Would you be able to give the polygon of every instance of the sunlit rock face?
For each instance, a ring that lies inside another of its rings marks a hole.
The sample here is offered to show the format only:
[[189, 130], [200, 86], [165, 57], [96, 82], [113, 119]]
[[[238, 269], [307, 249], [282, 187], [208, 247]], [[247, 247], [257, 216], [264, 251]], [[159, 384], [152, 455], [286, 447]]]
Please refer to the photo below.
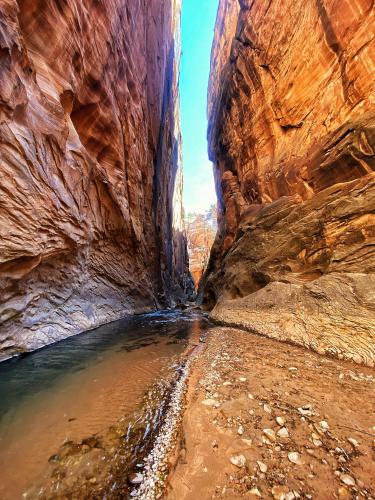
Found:
[[328, 353], [371, 365], [375, 362], [375, 84], [374, 6], [372, 0], [313, 0], [301, 1], [221, 0], [212, 53], [209, 98], [209, 151], [214, 164], [219, 207], [219, 228], [205, 280], [205, 305], [213, 308], [212, 317], [223, 321], [240, 324], [260, 333], [304, 345], [323, 353]]
[[209, 260], [211, 248], [214, 242], [217, 229], [217, 213], [216, 206], [212, 205], [205, 213], [191, 213], [186, 216], [185, 223], [186, 232], [188, 244], [189, 260], [189, 268], [194, 282], [195, 290], [201, 292], [199, 285], [203, 274]]
[[189, 280], [185, 239], [182, 221], [182, 182], [179, 121], [178, 80], [180, 47], [179, 40], [180, 5], [178, 0], [133, 0], [129, 2], [118, 0], [2, 0], [0, 7], [0, 161], [0, 346], [2, 358], [23, 351], [33, 349], [117, 318], [125, 314], [171, 305], [184, 298], [185, 288]]

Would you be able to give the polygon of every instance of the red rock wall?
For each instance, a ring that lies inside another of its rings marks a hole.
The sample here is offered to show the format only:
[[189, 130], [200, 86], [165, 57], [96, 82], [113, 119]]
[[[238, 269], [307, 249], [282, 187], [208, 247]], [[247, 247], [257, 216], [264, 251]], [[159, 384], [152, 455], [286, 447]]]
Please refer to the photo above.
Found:
[[213, 206], [204, 213], [200, 214], [194, 213], [188, 214], [185, 220], [185, 224], [187, 237], [189, 258], [189, 268], [194, 282], [195, 290], [198, 291], [201, 279], [209, 260], [211, 248], [214, 242], [217, 229], [217, 213], [216, 206]]
[[186, 248], [182, 219], [178, 78], [179, 66], [179, 0], [134, 0], [128, 2], [114, 0], [2, 0], [0, 7], [0, 312], [0, 347], [3, 357], [35, 348], [117, 318], [129, 312], [138, 312], [170, 304], [183, 298], [188, 276]]
[[[373, 0], [269, 0], [221, 0], [218, 15], [212, 52], [208, 110], [209, 114], [209, 150], [216, 167], [215, 174], [219, 206], [219, 229], [206, 278], [206, 303], [210, 308], [220, 301], [213, 314], [217, 319], [238, 320], [238, 311], [248, 311], [242, 320], [251, 329], [283, 339], [302, 343], [322, 352], [330, 352], [371, 364], [375, 361], [375, 298], [373, 294], [375, 263], [374, 175], [375, 165], [375, 10]], [[297, 287], [294, 299], [290, 297], [291, 286]], [[271, 292], [265, 301], [264, 289]], [[326, 339], [320, 333], [326, 330]]]

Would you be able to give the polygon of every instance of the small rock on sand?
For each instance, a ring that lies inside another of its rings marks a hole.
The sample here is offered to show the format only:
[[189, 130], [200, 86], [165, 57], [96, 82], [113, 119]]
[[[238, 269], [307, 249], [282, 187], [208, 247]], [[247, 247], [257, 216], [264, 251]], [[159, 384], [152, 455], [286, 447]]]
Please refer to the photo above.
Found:
[[328, 431], [329, 427], [328, 423], [325, 421], [320, 421], [319, 424], [320, 427], [323, 432], [324, 432]]
[[249, 495], [260, 497], [261, 497], [261, 494], [258, 488], [255, 487], [253, 488], [249, 491]]
[[289, 461], [297, 465], [301, 465], [302, 463], [300, 454], [297, 452], [290, 452], [289, 451], [288, 456]]
[[262, 473], [266, 473], [268, 469], [267, 465], [260, 461], [257, 461], [257, 462], [259, 469]]
[[347, 439], [350, 444], [352, 444], [353, 447], [357, 447], [359, 446], [359, 442], [353, 438], [349, 438]]
[[267, 404], [265, 404], [264, 403], [263, 408], [266, 413], [271, 413], [272, 411], [271, 407]]
[[243, 438], [242, 441], [248, 446], [252, 446], [252, 444], [253, 444], [251, 439], [247, 439]]
[[277, 416], [276, 419], [277, 424], [282, 427], [285, 425], [285, 419], [283, 417], [279, 416]]
[[242, 455], [236, 455], [231, 457], [230, 462], [237, 467], [240, 468], [244, 467], [246, 463], [246, 458]]
[[206, 406], [215, 406], [217, 403], [218, 402], [212, 399], [207, 399], [202, 401], [202, 404]]
[[270, 441], [276, 441], [276, 436], [275, 432], [271, 429], [267, 428], [268, 429], [264, 429], [263, 432]]
[[278, 436], [282, 438], [287, 438], [289, 437], [289, 433], [287, 428], [286, 427], [282, 427], [277, 433]]
[[348, 486], [355, 486], [355, 479], [349, 475], [347, 474], [342, 474], [340, 477], [341, 482]]

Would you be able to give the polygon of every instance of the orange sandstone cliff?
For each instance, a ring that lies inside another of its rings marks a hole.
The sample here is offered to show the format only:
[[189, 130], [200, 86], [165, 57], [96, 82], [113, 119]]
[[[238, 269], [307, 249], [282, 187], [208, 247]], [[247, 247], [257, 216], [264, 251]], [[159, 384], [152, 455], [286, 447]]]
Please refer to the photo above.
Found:
[[208, 103], [209, 125], [208, 135], [210, 156], [215, 165], [219, 228], [205, 279], [205, 305], [213, 310], [211, 316], [219, 321], [242, 325], [255, 332], [306, 346], [318, 351], [374, 366], [375, 360], [375, 11], [374, 2], [370, 0], [220, 0], [212, 53]]
[[131, 313], [167, 306], [184, 299], [189, 279], [181, 197], [182, 185], [178, 93], [180, 0], [134, 0], [127, 2], [116, 0], [2, 0], [0, 6], [0, 347], [2, 358], [33, 349]]
[[188, 245], [189, 261], [189, 269], [194, 282], [195, 290], [198, 291], [201, 279], [209, 261], [210, 251], [214, 241], [217, 228], [217, 221], [216, 206], [213, 206], [204, 213], [189, 213], [185, 219], [185, 225]]

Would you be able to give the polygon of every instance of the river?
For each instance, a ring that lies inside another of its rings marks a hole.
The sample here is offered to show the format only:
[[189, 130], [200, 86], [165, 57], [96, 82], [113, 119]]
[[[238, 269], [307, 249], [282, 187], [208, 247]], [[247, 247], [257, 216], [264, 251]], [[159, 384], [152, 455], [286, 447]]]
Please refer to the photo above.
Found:
[[[5, 500], [14, 500], [22, 497], [23, 493], [40, 484], [51, 475], [53, 465], [49, 459], [54, 456], [64, 443], [78, 443], [90, 436], [102, 434], [108, 429], [122, 421], [129, 421], [136, 411], [142, 411], [142, 401], [148, 390], [172, 368], [177, 365], [180, 356], [186, 349], [189, 342], [198, 343], [201, 335], [208, 326], [208, 320], [198, 311], [184, 312], [174, 310], [152, 313], [121, 320], [70, 338], [32, 353], [0, 363], [0, 499]], [[34, 490], [31, 497], [39, 495]]]

